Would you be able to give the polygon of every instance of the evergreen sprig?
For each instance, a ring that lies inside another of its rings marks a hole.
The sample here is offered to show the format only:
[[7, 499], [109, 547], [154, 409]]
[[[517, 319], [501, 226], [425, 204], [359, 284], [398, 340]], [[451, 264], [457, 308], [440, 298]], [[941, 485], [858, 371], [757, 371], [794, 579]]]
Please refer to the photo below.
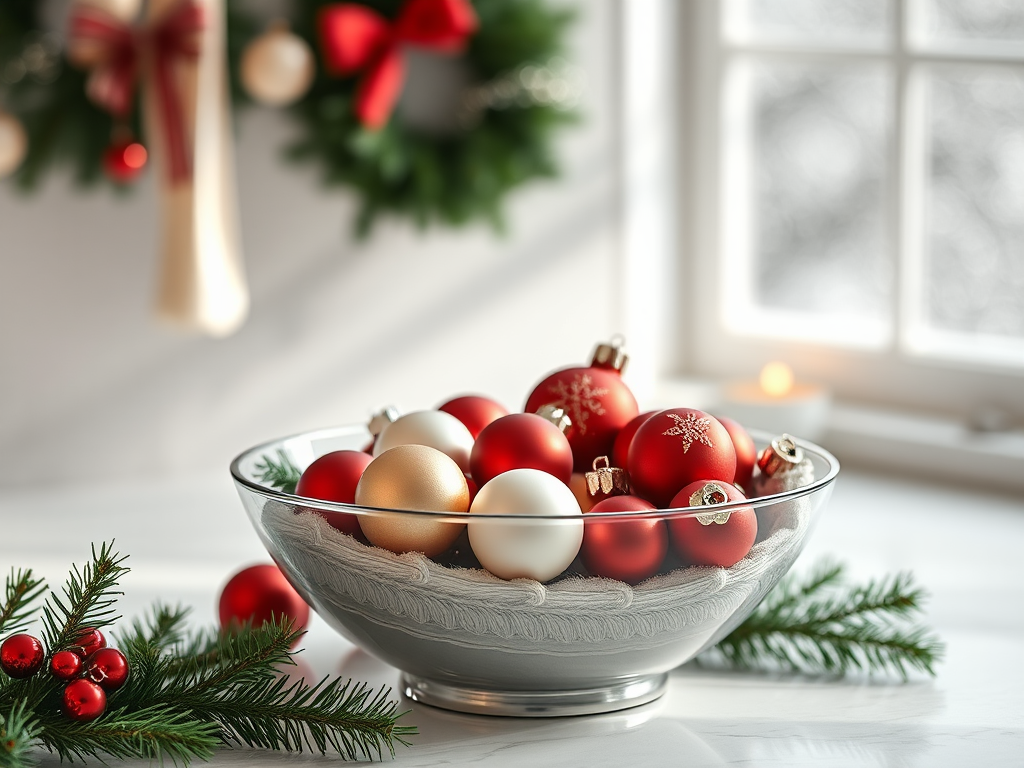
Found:
[[32, 604], [47, 591], [44, 580], [35, 578], [31, 569], [17, 570], [12, 569], [6, 580], [3, 605], [0, 609], [0, 634], [16, 633], [28, 625], [33, 614]]
[[302, 471], [297, 467], [283, 450], [277, 449], [277, 459], [269, 455], [262, 456], [260, 461], [254, 465], [259, 480], [286, 493], [294, 494]]
[[[233, 633], [188, 629], [186, 608], [155, 605], [148, 616], [133, 621], [117, 642], [129, 661], [131, 676], [122, 688], [109, 694], [107, 712], [91, 723], [72, 722], [59, 711], [60, 682], [47, 673], [47, 666], [30, 678], [16, 681], [0, 674], [0, 768], [24, 768], [32, 763], [32, 749], [42, 747], [69, 761], [108, 757], [164, 760], [186, 765], [193, 759], [209, 759], [218, 747], [240, 745], [292, 751], [310, 750], [324, 754], [333, 749], [346, 759], [380, 758], [417, 732], [414, 727], [398, 724], [401, 714], [387, 687], [374, 691], [364, 684], [326, 678], [317, 683], [291, 682], [280, 673], [282, 667], [295, 664], [291, 647], [301, 634], [285, 620], [267, 622], [259, 627], [245, 626]], [[111, 544], [103, 544], [84, 568], [73, 567], [61, 596], [51, 593], [41, 610], [48, 661], [54, 651], [73, 646], [83, 626], [107, 626], [113, 619], [117, 582], [128, 570]], [[25, 626], [40, 583], [27, 571], [18, 571], [8, 579], [4, 615], [18, 618], [18, 626]]]
[[788, 575], [743, 623], [698, 660], [705, 663], [722, 663], [741, 668], [780, 666], [795, 671], [843, 675], [851, 672], [894, 673], [905, 680], [913, 669], [935, 676], [935, 664], [943, 658], [944, 646], [931, 631], [913, 623], [927, 596], [908, 572], [870, 581], [864, 586], [850, 586], [843, 581], [843, 567], [831, 561], [816, 566], [804, 579]]

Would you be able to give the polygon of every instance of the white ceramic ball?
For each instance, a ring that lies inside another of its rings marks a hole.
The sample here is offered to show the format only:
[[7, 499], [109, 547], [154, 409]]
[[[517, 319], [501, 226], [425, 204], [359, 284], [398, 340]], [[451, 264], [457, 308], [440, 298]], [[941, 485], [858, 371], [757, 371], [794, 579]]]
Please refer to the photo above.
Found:
[[248, 94], [261, 103], [271, 106], [285, 106], [298, 100], [308, 91], [315, 74], [315, 64], [313, 52], [305, 41], [285, 28], [274, 28], [257, 37], [244, 50], [241, 61], [241, 81]]
[[13, 115], [0, 111], [0, 178], [10, 175], [18, 168], [25, 157], [28, 147], [28, 141], [26, 132], [20, 121]]
[[455, 417], [443, 411], [414, 411], [400, 417], [385, 427], [376, 440], [373, 453], [375, 457], [394, 447], [413, 444], [429, 446], [443, 452], [456, 462], [462, 471], [468, 474], [470, 470], [470, 456], [474, 442], [473, 436], [465, 425]]
[[[533, 469], [513, 469], [495, 477], [480, 489], [470, 509], [468, 532], [471, 548], [484, 568], [502, 579], [529, 578], [544, 582], [562, 573], [574, 560], [582, 545], [584, 526], [580, 506], [571, 490], [562, 482], [548, 473]], [[474, 514], [495, 514], [520, 516], [523, 520], [474, 519]], [[531, 520], [546, 515], [579, 516], [578, 520]]]

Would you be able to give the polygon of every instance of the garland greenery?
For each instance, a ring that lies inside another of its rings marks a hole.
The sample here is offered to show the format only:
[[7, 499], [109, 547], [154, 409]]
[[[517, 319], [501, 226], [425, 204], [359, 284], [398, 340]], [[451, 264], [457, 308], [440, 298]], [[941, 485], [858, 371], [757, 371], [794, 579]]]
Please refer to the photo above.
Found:
[[[84, 627], [103, 628], [120, 618], [114, 614], [118, 581], [128, 570], [109, 544], [102, 545], [83, 569], [73, 568], [60, 596], [52, 591], [41, 606], [46, 658], [40, 671], [25, 680], [0, 675], [0, 768], [26, 768], [34, 763], [33, 754], [41, 747], [68, 761], [107, 757], [170, 760], [176, 764], [210, 758], [218, 747], [239, 745], [289, 751], [336, 752], [346, 759], [380, 758], [416, 732], [415, 727], [397, 724], [402, 716], [387, 687], [374, 691], [364, 684], [327, 678], [315, 684], [290, 682], [277, 671], [294, 663], [291, 647], [300, 634], [284, 621], [224, 634], [214, 631], [190, 631], [186, 626], [187, 610], [157, 605], [145, 620], [136, 620], [117, 642], [130, 663], [131, 675], [126, 685], [109, 695], [107, 712], [91, 723], [73, 722], [58, 711], [61, 682], [47, 673], [51, 654], [72, 642]], [[39, 611], [39, 600], [46, 588], [27, 570], [10, 572], [0, 613], [0, 635], [23, 630]]]

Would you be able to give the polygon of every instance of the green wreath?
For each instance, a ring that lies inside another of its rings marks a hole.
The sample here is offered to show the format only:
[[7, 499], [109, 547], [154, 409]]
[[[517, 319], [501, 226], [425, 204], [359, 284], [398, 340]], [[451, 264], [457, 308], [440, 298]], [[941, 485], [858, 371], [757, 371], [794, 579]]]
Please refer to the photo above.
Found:
[[[564, 33], [573, 16], [570, 10], [548, 8], [543, 0], [480, 0], [474, 4], [479, 23], [462, 58], [474, 85], [465, 93], [469, 119], [459, 128], [438, 133], [407, 124], [398, 110], [380, 130], [369, 130], [358, 121], [353, 108], [358, 79], [330, 77], [319, 65], [311, 90], [289, 109], [301, 126], [301, 137], [285, 150], [289, 161], [319, 164], [325, 185], [349, 187], [362, 200], [355, 231], [364, 237], [382, 212], [410, 217], [421, 227], [436, 223], [456, 226], [483, 219], [502, 229], [501, 205], [508, 192], [527, 181], [557, 175], [551, 138], [558, 127], [574, 120], [570, 99], [551, 91], [552, 83], [565, 90], [566, 73], [560, 70]], [[86, 186], [105, 182], [101, 160], [110, 142], [114, 120], [85, 97], [85, 75], [65, 62], [49, 37], [41, 33], [38, 0], [5, 0], [0, 6], [0, 73], [14, 71], [43, 44], [48, 64], [8, 82], [3, 105], [24, 123], [31, 138], [26, 158], [13, 178], [20, 189], [31, 190], [55, 166], [70, 165], [78, 182]], [[261, 24], [228, 0], [228, 49], [233, 99], [237, 107], [248, 100], [238, 85], [241, 51], [260, 32]], [[294, 0], [292, 29], [316, 50], [318, 10], [329, 3], [322, 0]], [[359, 3], [393, 19], [403, 4], [400, 0], [369, 0]], [[128, 122], [140, 132], [138, 106]]]

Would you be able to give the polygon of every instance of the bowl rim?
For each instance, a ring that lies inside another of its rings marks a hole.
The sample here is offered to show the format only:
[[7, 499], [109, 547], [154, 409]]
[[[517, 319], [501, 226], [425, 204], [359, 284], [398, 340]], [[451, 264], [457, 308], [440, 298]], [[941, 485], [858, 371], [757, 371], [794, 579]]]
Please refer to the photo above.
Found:
[[[313, 512], [339, 513], [351, 515], [382, 514], [411, 516], [434, 519], [440, 522], [465, 522], [478, 519], [514, 520], [521, 522], [599, 520], [625, 520], [646, 518], [671, 519], [697, 516], [710, 512], [731, 512], [746, 508], [760, 508], [811, 495], [832, 484], [838, 476], [840, 464], [834, 455], [815, 443], [799, 438], [793, 438], [794, 442], [805, 451], [816, 455], [827, 463], [829, 470], [825, 475], [804, 486], [782, 492], [722, 504], [679, 508], [576, 513], [565, 515], [524, 515], [399, 509], [327, 501], [288, 493], [263, 485], [244, 476], [241, 470], [242, 462], [257, 453], [266, 454], [290, 441], [303, 439], [311, 441], [346, 435], [372, 437], [364, 424], [349, 424], [300, 432], [262, 442], [239, 453], [230, 463], [230, 472], [236, 484], [262, 497], [294, 506], [302, 506]], [[756, 440], [769, 443], [777, 436], [762, 430], [748, 429], [748, 433]]]

